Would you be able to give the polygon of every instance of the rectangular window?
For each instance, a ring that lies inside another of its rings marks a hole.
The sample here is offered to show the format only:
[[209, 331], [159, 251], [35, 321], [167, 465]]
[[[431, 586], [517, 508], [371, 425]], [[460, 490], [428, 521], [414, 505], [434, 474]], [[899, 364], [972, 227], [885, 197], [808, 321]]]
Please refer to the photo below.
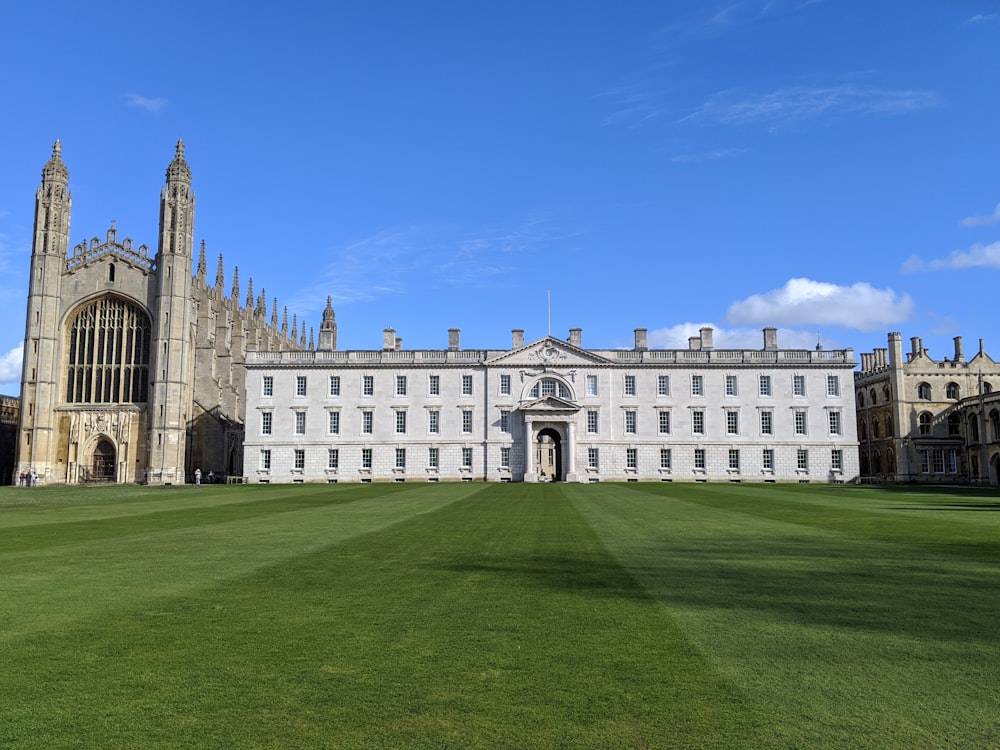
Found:
[[373, 434], [373, 411], [362, 411], [362, 434]]
[[596, 448], [588, 448], [587, 457], [588, 455], [588, 465], [587, 463], [589, 469], [599, 469], [599, 450]]
[[726, 412], [727, 435], [739, 435], [739, 413], [733, 409]]
[[501, 447], [500, 452], [500, 466], [504, 468], [509, 468], [510, 464], [510, 452], [512, 450], [508, 447]]
[[634, 470], [638, 469], [637, 449], [633, 448], [628, 448], [626, 451], [626, 465], [627, 469]]
[[500, 410], [500, 431], [504, 433], [510, 433], [510, 410]]
[[798, 397], [805, 396], [805, 377], [802, 375], [793, 375], [793, 395]]
[[340, 376], [333, 375], [329, 377], [329, 396], [339, 397], [341, 394], [341, 385]]
[[462, 395], [466, 395], [469, 396], [473, 395], [473, 379], [472, 375], [462, 375]]
[[511, 376], [508, 374], [500, 374], [500, 395], [511, 395]]
[[762, 411], [760, 414], [760, 431], [762, 435], [773, 435], [773, 412], [769, 411]]
[[636, 396], [636, 380], [634, 375], [624, 375], [624, 392], [626, 396]]
[[296, 396], [307, 396], [307, 380], [306, 376], [296, 376]]
[[272, 433], [273, 416], [272, 412], [261, 412], [261, 435], [271, 435]]
[[586, 375], [586, 383], [585, 387], [587, 396], [596, 396], [599, 394], [598, 387], [598, 379], [596, 375]]
[[361, 464], [364, 469], [372, 469], [372, 449], [368, 448], [364, 448], [362, 451], [362, 459]]
[[670, 380], [669, 375], [658, 375], [657, 382], [657, 394], [660, 396], [670, 396]]
[[364, 375], [362, 379], [362, 396], [374, 396], [374, 375]]
[[406, 465], [406, 448], [395, 448], [395, 469], [405, 469]]
[[339, 468], [339, 449], [328, 449], [328, 469], [335, 470]]
[[671, 414], [669, 411], [658, 411], [658, 428], [659, 434], [665, 435], [670, 434], [671, 424], [670, 426]]
[[462, 434], [472, 434], [472, 424], [473, 412], [470, 410], [462, 410]]
[[305, 451], [302, 449], [296, 449], [294, 452], [294, 468], [297, 470], [304, 470], [305, 466]]
[[556, 381], [551, 379], [546, 379], [541, 382], [541, 394], [543, 397], [548, 396], [556, 396]]
[[295, 411], [295, 435], [304, 435], [306, 431], [306, 412], [302, 411]]
[[691, 396], [700, 396], [704, 395], [703, 379], [703, 375], [691, 375]]
[[929, 451], [925, 450], [921, 450], [919, 451], [921, 466], [921, 472], [925, 474], [929, 473], [930, 471]]
[[808, 449], [797, 449], [797, 469], [803, 471], [808, 471]]
[[440, 412], [436, 410], [428, 411], [428, 432], [431, 434], [438, 434], [440, 427]]
[[597, 434], [599, 425], [598, 418], [598, 411], [594, 410], [587, 411], [587, 434]]
[[841, 435], [842, 433], [841, 413], [838, 411], [831, 411], [829, 414], [829, 427], [831, 435]]
[[396, 396], [407, 396], [407, 377], [404, 375], [396, 375]]
[[428, 448], [428, 464], [429, 468], [437, 469], [439, 466], [439, 448]]
[[764, 396], [772, 396], [772, 390], [771, 375], [759, 375], [759, 395]]
[[395, 430], [397, 434], [406, 434], [407, 411], [403, 410], [397, 410], [395, 420]]
[[774, 449], [763, 449], [762, 460], [763, 469], [770, 471], [774, 470]]
[[737, 377], [734, 375], [725, 375], [725, 395], [730, 396], [737, 396]]
[[737, 449], [730, 449], [729, 452], [728, 465], [730, 470], [737, 471], [740, 469], [740, 451]]
[[[934, 449], [932, 453], [933, 457], [933, 468], [935, 473], [944, 473], [945, 462], [944, 461], [944, 451], [941, 449]], [[893, 467], [889, 467], [891, 471]]]
[[472, 464], [472, 448], [464, 447], [462, 449], [462, 468], [471, 468]]
[[331, 411], [329, 414], [329, 434], [334, 435], [338, 435], [340, 432], [340, 412], [336, 411]]
[[265, 397], [269, 397], [273, 396], [273, 376], [264, 376], [262, 380], [262, 395]]
[[440, 375], [429, 375], [429, 388], [428, 393], [432, 396], [440, 396]]
[[958, 471], [957, 452], [955, 449], [950, 449], [948, 452], [949, 466], [949, 472], [955, 475]]
[[701, 435], [705, 434], [704, 412], [699, 410], [692, 412], [692, 430], [693, 434]]
[[660, 448], [660, 469], [669, 470], [672, 468], [672, 458], [671, 449], [667, 448]]
[[695, 469], [704, 470], [706, 465], [705, 456], [705, 449], [695, 449], [694, 454], [694, 465]]
[[840, 449], [833, 449], [831, 452], [831, 469], [839, 471], [843, 469], [843, 451]]
[[806, 412], [802, 411], [796, 411], [794, 414], [794, 431], [796, 435], [806, 435]]
[[626, 410], [624, 413], [625, 422], [624, 427], [625, 434], [636, 434], [637, 430], [637, 412], [633, 410]]
[[840, 385], [839, 376], [835, 375], [827, 375], [827, 392], [828, 396], [840, 396]]
[[262, 449], [260, 452], [260, 468], [263, 470], [270, 470], [271, 466], [271, 449]]

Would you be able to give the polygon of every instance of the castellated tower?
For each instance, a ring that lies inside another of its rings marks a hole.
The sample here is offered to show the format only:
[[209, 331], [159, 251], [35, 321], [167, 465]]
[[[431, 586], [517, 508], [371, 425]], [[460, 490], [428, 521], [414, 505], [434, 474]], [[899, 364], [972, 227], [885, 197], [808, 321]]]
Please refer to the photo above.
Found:
[[158, 251], [152, 256], [147, 245], [135, 245], [130, 237], [121, 238], [113, 219], [103, 238], [94, 237], [69, 248], [70, 208], [69, 177], [58, 140], [45, 167], [36, 199], [22, 376], [22, 403], [15, 474], [32, 471], [44, 483], [127, 482], [178, 484], [190, 481], [196, 467], [222, 478], [242, 475], [247, 350], [282, 351], [305, 348], [305, 325], [301, 342], [283, 326], [278, 330], [276, 313], [267, 323], [264, 299], [241, 306], [238, 271], [234, 267], [231, 296], [223, 289], [225, 272], [220, 254], [214, 286], [207, 281], [204, 242], [195, 268], [193, 176], [179, 140], [161, 193]]

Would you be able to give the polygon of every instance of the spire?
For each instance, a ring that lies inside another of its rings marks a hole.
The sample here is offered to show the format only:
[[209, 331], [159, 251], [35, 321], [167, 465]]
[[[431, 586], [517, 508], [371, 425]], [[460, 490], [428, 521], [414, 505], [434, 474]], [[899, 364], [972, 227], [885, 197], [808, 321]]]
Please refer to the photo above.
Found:
[[326, 307], [323, 312], [322, 321], [319, 331], [319, 350], [331, 351], [336, 349], [336, 338], [337, 328], [334, 311], [332, 307], [332, 298], [328, 296]]
[[298, 329], [297, 324], [297, 315], [293, 313], [292, 323], [291, 340], [294, 343], [297, 339], [297, 333]]
[[283, 309], [282, 323], [280, 331], [282, 335], [287, 338], [288, 334], [288, 318], [287, 305]]
[[252, 311], [254, 306], [253, 287], [253, 281], [251, 276], [248, 282], [246, 301], [245, 306], [247, 310]]
[[266, 301], [266, 288], [262, 287], [261, 292], [257, 299], [257, 307], [255, 312], [263, 319], [266, 319], [267, 312]]
[[314, 329], [310, 326], [308, 349], [313, 350], [315, 349], [314, 342]]
[[53, 146], [53, 151], [51, 157], [42, 170], [42, 177], [43, 183], [58, 182], [64, 186], [68, 185], [68, 181], [69, 177], [68, 170], [61, 158], [61, 142], [57, 139]]
[[197, 275], [200, 280], [204, 281], [206, 277], [207, 267], [206, 260], [205, 241], [203, 239], [200, 245], [200, 250], [197, 268]]
[[[238, 301], [240, 293], [240, 286], [239, 282], [238, 265], [234, 269], [233, 284], [232, 289], [231, 298], [238, 306]], [[221, 262], [221, 255], [220, 260]]]
[[175, 156], [167, 169], [166, 175], [168, 182], [174, 182], [178, 181], [190, 184], [191, 180], [191, 171], [184, 157], [184, 144], [182, 139], [177, 141]]
[[305, 348], [307, 343], [306, 334], [306, 324], [304, 320], [302, 324], [300, 347]]
[[217, 274], [216, 273], [215, 288], [221, 295], [224, 284], [224, 278], [223, 255], [220, 253], [218, 257]]
[[276, 296], [273, 300], [271, 319], [270, 323], [271, 327], [276, 329], [278, 324], [277, 307], [277, 301]]

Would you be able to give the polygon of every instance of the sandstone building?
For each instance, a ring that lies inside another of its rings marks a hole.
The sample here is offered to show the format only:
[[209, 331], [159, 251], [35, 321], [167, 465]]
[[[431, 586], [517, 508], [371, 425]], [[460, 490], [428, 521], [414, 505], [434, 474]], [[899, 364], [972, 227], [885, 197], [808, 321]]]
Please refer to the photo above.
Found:
[[994, 386], [1000, 383], [1000, 366], [985, 353], [982, 339], [978, 351], [970, 360], [965, 357], [962, 337], [955, 337], [953, 358], [933, 359], [919, 337], [911, 338], [911, 349], [904, 358], [901, 333], [893, 332], [888, 334], [888, 346], [861, 355], [861, 368], [855, 376], [861, 479], [866, 482], [902, 482], [997, 485], [1000, 474], [1000, 393], [994, 392]]
[[746, 350], [715, 349], [711, 327], [691, 339], [687, 350], [649, 349], [645, 329], [637, 329], [632, 349], [594, 350], [583, 348], [581, 329], [571, 329], [566, 341], [549, 336], [526, 343], [521, 329], [514, 329], [509, 350], [462, 349], [458, 329], [450, 330], [446, 350], [403, 350], [393, 329], [385, 329], [381, 350], [336, 351], [332, 308], [328, 303], [316, 351], [251, 352], [247, 356], [247, 418], [244, 471], [249, 482], [499, 481], [602, 481], [855, 482], [858, 477], [858, 448], [853, 394], [850, 387], [856, 362], [851, 349], [835, 351], [779, 349], [775, 328], [764, 329], [763, 348]]
[[15, 473], [35, 471], [43, 482], [76, 483], [85, 481], [183, 483], [197, 467], [224, 475], [242, 476], [246, 353], [253, 350], [285, 351], [306, 348], [305, 325], [300, 340], [295, 322], [289, 332], [286, 313], [279, 329], [276, 301], [268, 319], [265, 293], [254, 299], [251, 279], [244, 306], [240, 304], [238, 269], [234, 270], [230, 294], [226, 296], [222, 255], [212, 284], [207, 277], [204, 242], [196, 259], [194, 253], [195, 195], [182, 141], [178, 143], [160, 198], [160, 219], [155, 251], [120, 234], [113, 220], [105, 235], [70, 246], [71, 197], [68, 172], [57, 140], [37, 192], [29, 285]]

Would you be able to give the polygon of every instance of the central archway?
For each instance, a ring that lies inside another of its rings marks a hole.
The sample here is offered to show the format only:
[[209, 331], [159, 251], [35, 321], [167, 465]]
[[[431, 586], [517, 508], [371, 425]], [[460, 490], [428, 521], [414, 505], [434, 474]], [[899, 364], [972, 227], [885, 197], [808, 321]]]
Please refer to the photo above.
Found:
[[115, 448], [110, 441], [102, 438], [97, 444], [94, 449], [92, 464], [91, 481], [113, 483], [117, 481], [116, 460], [116, 452]]
[[535, 456], [539, 477], [544, 477], [543, 481], [563, 481], [562, 453], [561, 436], [557, 430], [550, 428], [544, 428], [538, 432], [535, 447]]

